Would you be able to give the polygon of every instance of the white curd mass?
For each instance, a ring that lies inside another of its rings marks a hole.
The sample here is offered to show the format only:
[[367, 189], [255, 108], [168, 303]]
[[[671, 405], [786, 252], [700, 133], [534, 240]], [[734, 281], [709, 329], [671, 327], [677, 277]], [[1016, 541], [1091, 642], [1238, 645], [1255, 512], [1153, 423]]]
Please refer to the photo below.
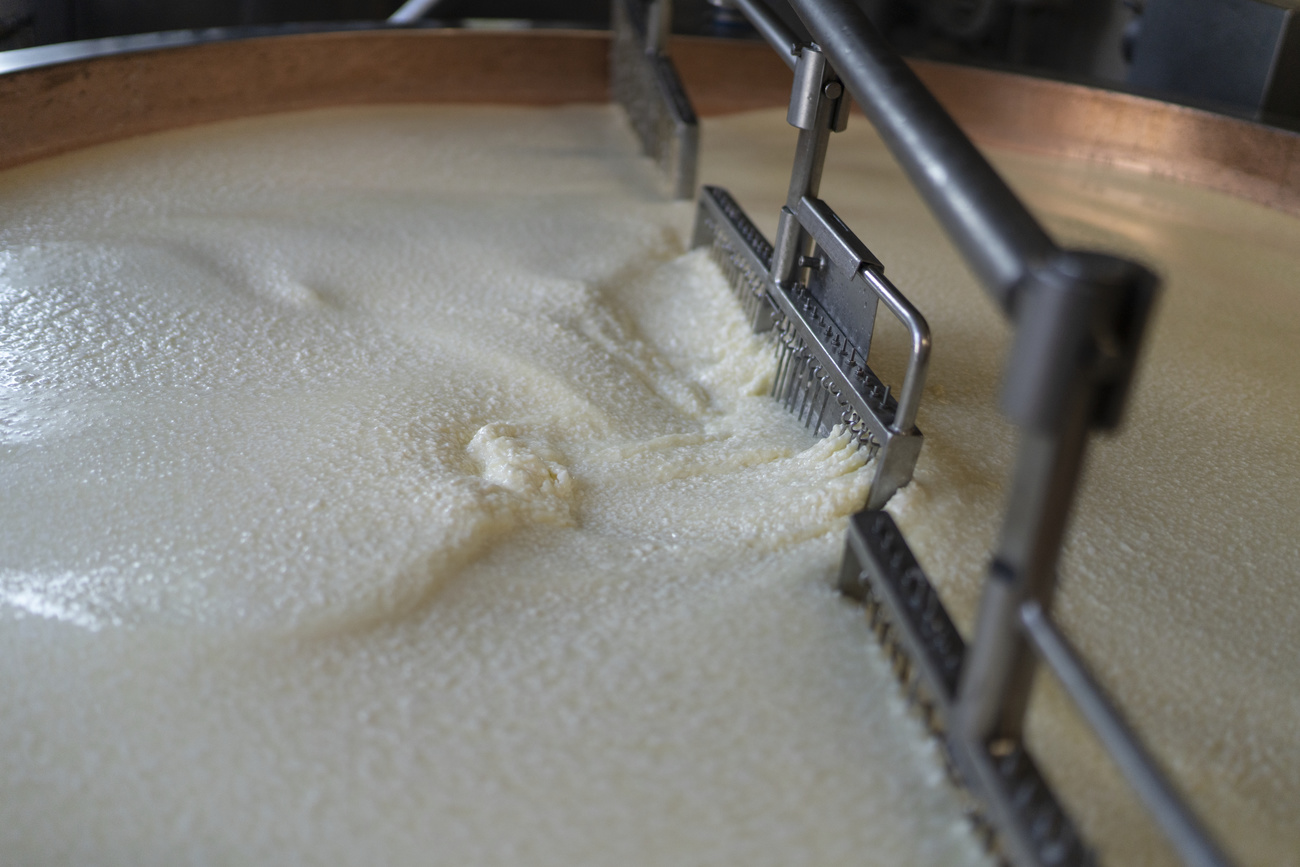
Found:
[[[910, 715], [858, 609], [833, 589], [846, 520], [866, 499], [864, 457], [836, 437], [818, 441], [767, 396], [774, 360], [703, 251], [685, 252], [694, 205], [666, 202], [617, 110], [601, 106], [542, 109], [415, 107], [330, 110], [205, 126], [95, 148], [0, 173], [0, 721], [0, 864], [967, 865], [992, 863], [968, 829], [936, 748]], [[1293, 343], [1300, 330], [1300, 222], [1259, 207], [1117, 170], [1005, 155], [998, 163], [1063, 241], [1125, 252], [1151, 263], [1168, 281], [1127, 428], [1095, 449], [1063, 571], [1062, 619], [1211, 825], [1245, 864], [1300, 864], [1300, 388]], [[970, 624], [1015, 439], [995, 408], [1007, 330], [860, 118], [832, 142], [823, 193], [932, 323], [936, 357], [918, 423], [927, 436], [915, 479], [890, 505], [963, 629]], [[1033, 712], [1032, 744], [1075, 814], [1112, 864], [1171, 864], [1157, 837], [1049, 683]], [[770, 236], [786, 186], [794, 138], [781, 110], [706, 122], [702, 180], [728, 187]], [[880, 366], [888, 372], [902, 335], [884, 331]]]

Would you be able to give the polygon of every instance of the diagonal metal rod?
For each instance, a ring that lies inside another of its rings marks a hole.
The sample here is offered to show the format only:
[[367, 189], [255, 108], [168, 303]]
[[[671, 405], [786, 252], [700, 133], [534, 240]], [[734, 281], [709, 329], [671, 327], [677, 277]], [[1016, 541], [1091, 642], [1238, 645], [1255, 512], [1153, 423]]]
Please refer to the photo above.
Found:
[[1114, 759], [1125, 778], [1137, 793], [1184, 863], [1193, 867], [1228, 867], [1230, 862], [1207, 833], [1198, 819], [1181, 800], [1165, 775], [1093, 676], [1066, 637], [1060, 632], [1039, 603], [1030, 600], [1020, 607], [1020, 618], [1026, 634]]

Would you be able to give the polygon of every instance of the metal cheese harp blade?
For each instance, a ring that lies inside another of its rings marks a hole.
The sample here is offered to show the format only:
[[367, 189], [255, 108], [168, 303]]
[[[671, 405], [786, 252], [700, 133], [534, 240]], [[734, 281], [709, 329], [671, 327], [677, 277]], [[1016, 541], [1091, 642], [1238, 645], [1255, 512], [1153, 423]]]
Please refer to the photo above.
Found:
[[669, 192], [675, 199], [690, 199], [695, 193], [698, 144], [697, 118], [671, 61], [664, 52], [672, 21], [672, 0], [613, 0], [611, 7], [611, 31], [610, 76], [612, 98], [624, 108], [645, 152], [659, 164]]
[[[878, 509], [910, 478], [923, 441], [915, 420], [929, 360], [930, 334], [923, 316], [885, 276], [883, 265], [817, 194], [830, 132], [844, 129], [850, 104], [846, 93], [817, 47], [792, 45], [788, 56], [796, 75], [788, 121], [800, 131], [787, 202], [780, 212], [776, 244], [771, 246], [729, 194], [718, 186], [702, 188], [692, 246], [708, 246], [729, 280], [755, 331], [773, 330], [779, 363], [771, 393], [813, 431], [823, 436], [840, 425], [874, 458], [868, 508]], [[906, 373], [896, 398], [868, 364], [880, 302], [908, 328], [911, 338]]]
[[[972, 819], [994, 853], [1017, 867], [1077, 867], [1095, 860], [1024, 744], [1023, 721], [1038, 662], [1047, 664], [1186, 865], [1221, 867], [1229, 862], [1156, 765], [1050, 615], [1058, 561], [1090, 432], [1118, 425], [1158, 281], [1141, 265], [1108, 255], [1059, 249], [901, 59], [891, 51], [853, 0], [789, 0], [814, 41], [802, 44], [761, 0], [732, 0], [795, 73], [788, 120], [799, 132], [789, 191], [771, 244], [724, 189], [704, 186], [699, 198], [693, 246], [708, 246], [730, 281], [755, 331], [773, 331], [779, 364], [772, 393], [819, 435], [842, 424], [875, 459], [867, 508], [851, 520], [840, 579], [842, 592], [861, 602], [905, 689], [944, 746], [952, 777], [970, 796]], [[847, 121], [849, 90], [986, 289], [1017, 327], [1002, 393], [1002, 409], [1019, 428], [1020, 442], [1000, 541], [992, 556], [973, 636], [965, 641], [883, 504], [911, 478], [923, 440], [915, 422], [928, 362], [931, 338], [924, 318], [885, 277], [883, 265], [818, 195], [827, 142]], [[896, 396], [868, 365], [879, 303], [906, 326], [911, 337], [906, 373]]]

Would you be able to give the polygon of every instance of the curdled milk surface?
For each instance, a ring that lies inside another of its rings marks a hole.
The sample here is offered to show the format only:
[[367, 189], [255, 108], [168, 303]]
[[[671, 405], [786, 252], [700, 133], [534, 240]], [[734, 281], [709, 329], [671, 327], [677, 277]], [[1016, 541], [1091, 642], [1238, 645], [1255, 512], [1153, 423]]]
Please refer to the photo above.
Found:
[[[965, 828], [936, 751], [907, 712], [859, 611], [832, 590], [845, 519], [866, 497], [861, 458], [834, 439], [816, 441], [765, 396], [773, 364], [709, 261], [682, 248], [694, 207], [663, 202], [619, 115], [605, 106], [538, 110], [466, 108], [339, 109], [225, 124], [113, 144], [0, 174], [0, 747], [0, 863], [789, 864], [989, 864]], [[998, 164], [1062, 240], [1135, 254], [1163, 272], [1167, 282], [1127, 428], [1095, 449], [1064, 570], [1060, 617], [1205, 816], [1244, 864], [1300, 864], [1300, 388], [1293, 345], [1300, 330], [1300, 221], [1261, 208], [1116, 169], [1000, 154]], [[919, 424], [928, 436], [915, 481], [890, 505], [963, 629], [970, 624], [1012, 454], [1012, 433], [995, 411], [1007, 331], [860, 117], [832, 143], [823, 192], [929, 318], [936, 352]], [[1110, 864], [1174, 863], [1049, 682], [1030, 720], [1034, 748]], [[728, 187], [770, 237], [786, 186], [794, 135], [780, 110], [706, 121], [702, 179]], [[885, 328], [879, 346], [898, 349], [902, 336]]]
[[607, 864], [982, 864], [933, 749], [906, 711], [856, 612], [831, 589], [845, 519], [866, 497], [862, 457], [837, 440], [816, 441], [764, 395], [774, 366], [704, 253], [681, 254], [693, 207], [663, 201], [620, 116], [608, 107], [559, 109], [389, 108], [316, 112], [188, 130], [89, 150], [0, 175], [0, 528], [0, 862], [7, 864]]

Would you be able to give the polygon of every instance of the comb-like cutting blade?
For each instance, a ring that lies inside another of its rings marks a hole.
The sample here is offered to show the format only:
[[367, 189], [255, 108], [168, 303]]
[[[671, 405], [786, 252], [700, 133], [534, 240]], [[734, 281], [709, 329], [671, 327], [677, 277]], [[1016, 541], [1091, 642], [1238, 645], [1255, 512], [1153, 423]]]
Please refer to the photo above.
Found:
[[905, 691], [929, 727], [945, 746], [950, 771], [957, 783], [975, 794], [970, 816], [992, 851], [1012, 857], [1017, 864], [1040, 864], [1055, 867], [1087, 867], [1094, 859], [1042, 776], [1027, 749], [1019, 741], [976, 745], [949, 733], [966, 646], [938, 596], [888, 512], [864, 511], [852, 517], [840, 579], [840, 591], [864, 604], [868, 620], [893, 664]]
[[[698, 123], [694, 111], [671, 61], [649, 43], [647, 4], [640, 0], [613, 0], [611, 8], [611, 92], [614, 100], [623, 106], [641, 142], [643, 151], [657, 161], [666, 179], [670, 194], [675, 198], [688, 199], [694, 195], [698, 154]], [[660, 8], [659, 14], [671, 14]]]
[[700, 193], [692, 247], [707, 246], [740, 302], [752, 329], [756, 332], [768, 331], [773, 325], [772, 310], [767, 298], [767, 277], [771, 264], [773, 248], [725, 189], [706, 185]]
[[[897, 489], [909, 481], [923, 440], [914, 422], [929, 349], [928, 330], [921, 316], [883, 276], [879, 262], [822, 201], [805, 198], [791, 215], [815, 242], [814, 256], [805, 258], [806, 279], [780, 285], [771, 276], [773, 248], [725, 189], [705, 185], [700, 194], [692, 246], [708, 246], [731, 285], [755, 331], [773, 330], [778, 365], [771, 392], [805, 425], [821, 436], [842, 425], [876, 462], [867, 508], [880, 508]], [[896, 399], [867, 363], [879, 299], [913, 331], [913, 350], [900, 398]]]

